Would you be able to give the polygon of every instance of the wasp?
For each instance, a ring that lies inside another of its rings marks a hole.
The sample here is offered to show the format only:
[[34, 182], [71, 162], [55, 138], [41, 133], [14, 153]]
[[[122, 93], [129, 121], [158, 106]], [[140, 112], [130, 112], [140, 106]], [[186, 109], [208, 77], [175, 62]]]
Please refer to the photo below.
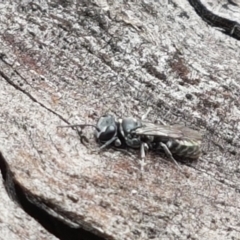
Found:
[[144, 120], [148, 113], [139, 120], [131, 117], [116, 119], [112, 114], [107, 114], [100, 117], [96, 125], [88, 124], [70, 125], [64, 127], [79, 127], [83, 128], [87, 126], [91, 126], [95, 128], [95, 139], [103, 145], [98, 149], [100, 150], [108, 146], [113, 145], [116, 147], [128, 147], [138, 149], [140, 149], [141, 159], [144, 160], [146, 150], [163, 150], [168, 157], [180, 168], [179, 164], [176, 161], [173, 156], [174, 155], [181, 157], [184, 157], [192, 159], [198, 159], [201, 154], [201, 144], [202, 138], [201, 134], [197, 131], [181, 125], [166, 125], [148, 122]]

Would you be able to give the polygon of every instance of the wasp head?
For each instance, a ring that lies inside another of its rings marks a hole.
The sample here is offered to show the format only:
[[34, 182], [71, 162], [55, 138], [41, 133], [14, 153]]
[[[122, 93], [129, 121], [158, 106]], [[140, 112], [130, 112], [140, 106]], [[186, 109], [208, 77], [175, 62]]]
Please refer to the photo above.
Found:
[[95, 137], [101, 142], [106, 142], [110, 140], [115, 138], [117, 134], [117, 124], [114, 117], [111, 115], [105, 115], [101, 117], [100, 118], [97, 123], [96, 128]]

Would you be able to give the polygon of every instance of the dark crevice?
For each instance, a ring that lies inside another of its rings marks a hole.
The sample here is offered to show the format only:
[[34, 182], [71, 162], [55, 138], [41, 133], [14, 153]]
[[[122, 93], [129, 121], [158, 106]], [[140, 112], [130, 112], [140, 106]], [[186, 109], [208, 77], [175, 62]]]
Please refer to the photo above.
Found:
[[44, 204], [41, 205], [39, 204], [40, 200], [36, 201], [32, 199], [38, 199], [35, 197], [26, 189], [17, 182], [15, 178], [1, 152], [0, 153], [0, 168], [4, 182], [4, 185], [9, 197], [19, 204], [24, 211], [38, 222], [49, 232], [54, 235], [58, 238], [62, 240], [103, 240], [106, 238], [101, 237], [96, 234], [86, 230], [80, 227], [73, 227], [69, 226], [66, 222], [55, 217], [48, 213], [46, 209], [44, 209]]
[[0, 71], [0, 76], [4, 78], [8, 84], [9, 83], [12, 86], [17, 90], [20, 91], [30, 98], [32, 101], [37, 103], [42, 107], [52, 113], [56, 116], [60, 118], [63, 121], [69, 125], [71, 124], [64, 118], [62, 116], [51, 109], [47, 107], [43, 104], [40, 102], [30, 94], [19, 86], [12, 81], [11, 80], [4, 72]]

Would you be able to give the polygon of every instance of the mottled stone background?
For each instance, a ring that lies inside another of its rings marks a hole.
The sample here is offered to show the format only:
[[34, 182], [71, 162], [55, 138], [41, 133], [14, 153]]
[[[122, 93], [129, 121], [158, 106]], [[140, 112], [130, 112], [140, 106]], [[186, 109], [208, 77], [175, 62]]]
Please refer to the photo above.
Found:
[[[0, 150], [3, 156], [0, 160], [3, 182], [0, 192], [0, 231], [3, 239], [97, 239], [240, 239], [239, 215], [240, 203], [240, 168], [239, 163], [240, 147], [240, 42], [207, 25], [197, 14], [187, 0], [155, 1], [151, 0], [129, 1], [84, 0], [50, 1], [1, 1], [0, 32]], [[163, 119], [167, 124], [182, 123], [203, 133], [203, 154], [197, 162], [181, 162], [182, 172], [163, 154], [147, 153], [145, 172], [141, 175], [138, 151], [125, 152], [108, 149], [99, 153], [92, 151], [98, 147], [93, 137], [93, 128], [84, 129], [91, 140], [87, 147], [81, 144], [78, 133], [70, 128], [56, 128], [60, 125], [82, 123], [95, 123], [100, 116], [107, 112], [113, 113], [118, 117], [134, 116], [139, 117], [152, 107], [148, 120]], [[240, 23], [240, 8], [225, 1], [205, 2], [206, 6], [217, 14], [232, 18]], [[17, 200], [25, 211], [21, 209], [8, 198], [4, 185], [13, 199]]]

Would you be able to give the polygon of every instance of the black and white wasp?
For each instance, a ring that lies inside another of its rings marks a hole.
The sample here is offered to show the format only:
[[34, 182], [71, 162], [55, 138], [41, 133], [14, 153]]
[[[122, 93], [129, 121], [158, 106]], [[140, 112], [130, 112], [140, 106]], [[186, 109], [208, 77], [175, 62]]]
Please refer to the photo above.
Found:
[[102, 149], [110, 145], [114, 145], [116, 147], [128, 147], [138, 149], [140, 149], [141, 159], [145, 159], [145, 150], [153, 149], [156, 150], [163, 150], [170, 159], [179, 167], [178, 164], [172, 155], [194, 159], [200, 158], [201, 150], [201, 143], [202, 137], [200, 133], [187, 127], [179, 125], [164, 125], [148, 122], [144, 120], [145, 116], [140, 120], [130, 117], [116, 119], [113, 115], [107, 114], [100, 117], [96, 125], [85, 124], [65, 126], [68, 127], [79, 127], [83, 128], [87, 126], [91, 126], [95, 128], [95, 136], [97, 141], [103, 144], [99, 149]]

